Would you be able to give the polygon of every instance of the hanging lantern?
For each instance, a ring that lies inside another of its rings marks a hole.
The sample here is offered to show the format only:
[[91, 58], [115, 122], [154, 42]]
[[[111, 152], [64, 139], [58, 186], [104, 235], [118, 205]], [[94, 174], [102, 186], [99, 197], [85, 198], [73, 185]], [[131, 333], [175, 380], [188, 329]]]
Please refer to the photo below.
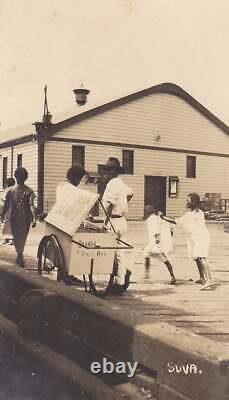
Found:
[[73, 91], [75, 95], [75, 99], [77, 104], [81, 106], [85, 104], [86, 104], [87, 100], [87, 95], [88, 95], [90, 91], [81, 87], [82, 88], [76, 89], [73, 90]]

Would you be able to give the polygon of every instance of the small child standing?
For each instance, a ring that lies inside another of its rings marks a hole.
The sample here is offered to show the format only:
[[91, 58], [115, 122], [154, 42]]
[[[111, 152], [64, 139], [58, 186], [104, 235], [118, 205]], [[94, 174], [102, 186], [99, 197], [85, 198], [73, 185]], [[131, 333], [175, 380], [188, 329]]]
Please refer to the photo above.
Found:
[[150, 257], [156, 257], [164, 263], [168, 270], [171, 277], [170, 284], [174, 285], [176, 282], [176, 280], [171, 262], [169, 259], [169, 254], [172, 250], [172, 242], [170, 226], [169, 222], [165, 221], [160, 218], [160, 211], [156, 210], [153, 205], [147, 205], [145, 208], [145, 215], [148, 233], [148, 245], [144, 248], [145, 264], [146, 268], [149, 268], [150, 262]]

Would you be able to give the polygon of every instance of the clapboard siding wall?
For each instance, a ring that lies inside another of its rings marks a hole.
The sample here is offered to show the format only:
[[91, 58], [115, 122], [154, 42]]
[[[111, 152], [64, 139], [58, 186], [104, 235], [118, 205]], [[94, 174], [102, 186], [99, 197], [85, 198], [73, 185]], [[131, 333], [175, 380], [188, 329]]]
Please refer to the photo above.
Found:
[[[72, 145], [81, 145], [85, 147], [85, 166], [88, 171], [96, 172], [99, 164], [104, 164], [110, 156], [117, 157], [122, 161], [122, 149], [134, 150], [134, 175], [124, 175], [123, 179], [133, 188], [134, 196], [130, 204], [128, 218], [142, 218], [144, 205], [145, 176], [159, 176], [167, 178], [166, 199], [166, 213], [175, 216], [182, 214], [185, 208], [185, 202], [186, 196], [189, 192], [196, 191], [202, 196], [207, 192], [220, 193], [222, 198], [229, 198], [229, 128], [210, 113], [194, 99], [181, 89], [171, 84], [164, 84], [143, 92], [139, 95], [126, 98], [94, 110], [90, 110], [79, 115], [53, 125], [51, 130], [45, 129], [44, 160], [44, 208], [47, 212], [54, 203], [56, 188], [59, 182], [65, 179], [65, 175], [72, 162]], [[29, 170], [29, 178], [28, 183], [36, 192], [38, 183], [38, 148], [36, 142], [30, 142], [0, 149], [0, 191], [2, 186], [2, 160], [4, 156], [8, 156], [8, 177], [16, 166], [16, 154], [23, 154], [23, 165]], [[186, 160], [188, 155], [196, 157], [196, 178], [186, 178]], [[178, 192], [178, 198], [169, 198], [168, 188], [169, 176], [175, 176], [179, 177]], [[39, 188], [42, 194], [42, 175]], [[14, 157], [13, 165], [11, 162], [12, 149]], [[42, 152], [39, 164], [42, 165]], [[97, 188], [88, 187], [91, 191]]]
[[11, 148], [7, 147], [6, 149], [1, 149], [0, 152], [1, 157], [0, 158], [0, 190], [3, 191], [3, 158], [6, 157], [7, 157], [7, 177], [10, 177], [11, 175]]
[[[58, 183], [64, 179], [66, 171], [71, 165], [71, 153], [72, 145], [79, 144], [85, 146], [85, 167], [90, 171], [97, 171], [98, 164], [104, 164], [109, 156], [117, 157], [122, 161], [122, 148], [134, 150], [134, 175], [124, 175], [123, 179], [133, 188], [134, 197], [130, 204], [129, 218], [142, 218], [144, 203], [144, 176], [162, 176], [167, 177], [166, 210], [168, 215], [180, 215], [185, 209], [185, 201], [187, 193], [196, 191], [203, 195], [207, 192], [220, 192], [223, 198], [229, 198], [229, 157], [222, 157], [223, 154], [229, 155], [229, 136], [186, 101], [176, 95], [163, 93], [154, 93], [100, 113], [64, 128], [57, 132], [45, 146], [45, 207], [49, 209], [55, 199], [55, 190]], [[179, 176], [179, 194], [177, 198], [168, 198], [168, 176]], [[186, 159], [187, 155], [196, 155], [196, 178], [186, 178]], [[56, 168], [57, 155], [60, 168]]]
[[[70, 143], [60, 142], [45, 142], [45, 159], [44, 163], [45, 167], [44, 174], [44, 204], [45, 210], [49, 210], [55, 200], [55, 196], [56, 188], [59, 182], [65, 180], [66, 172], [71, 165], [72, 161], [72, 145], [77, 144], [74, 142]], [[87, 144], [85, 147], [85, 166], [88, 171], [97, 171], [97, 165], [105, 163], [107, 158], [107, 154], [113, 154], [118, 157], [120, 154], [120, 149], [117, 148], [116, 150], [111, 146], [107, 146], [104, 153], [104, 146], [96, 146]], [[59, 168], [57, 168], [57, 153], [58, 155], [58, 162]], [[87, 187], [91, 190], [95, 190], [95, 188], [93, 189], [89, 186]]]
[[26, 143], [17, 145], [10, 147], [4, 148], [0, 150], [1, 155], [0, 170], [0, 183], [1, 189], [3, 184], [2, 179], [3, 174], [2, 167], [3, 163], [2, 162], [3, 157], [8, 157], [8, 161], [7, 176], [10, 177], [14, 172], [17, 167], [17, 156], [22, 153], [22, 166], [28, 169], [29, 177], [25, 184], [29, 185], [37, 194], [37, 158], [38, 160], [37, 144], [32, 142], [33, 143]]
[[[134, 144], [183, 149], [192, 150], [199, 150], [209, 152], [220, 152], [229, 153], [229, 144], [228, 135], [219, 128], [186, 101], [179, 97], [171, 94], [161, 93], [155, 93], [119, 106], [107, 111], [98, 114], [66, 128], [55, 134], [56, 137], [86, 139]], [[155, 140], [158, 135], [160, 135], [160, 141]]]
[[17, 154], [22, 154], [23, 158], [22, 165], [24, 167], [28, 170], [29, 176], [28, 181], [27, 179], [26, 184], [30, 186], [34, 191], [36, 194], [37, 192], [37, 183], [38, 181], [37, 176], [38, 154], [38, 150], [37, 143], [28, 143], [26, 144], [22, 144], [15, 146], [14, 155], [15, 153], [14, 162], [14, 167], [16, 170], [17, 164]]
[[[229, 198], [229, 158], [201, 155], [197, 155], [197, 178], [186, 178], [186, 154], [164, 151], [136, 149], [134, 153], [135, 171], [134, 175], [123, 175], [124, 181], [133, 188], [134, 196], [130, 204], [128, 218], [142, 218], [143, 214], [144, 200], [144, 176], [164, 176], [175, 175], [179, 177], [179, 194], [177, 198], [168, 198], [168, 183], [167, 186], [167, 195], [166, 206], [167, 214], [177, 216], [184, 212], [185, 208], [185, 200], [188, 192], [196, 191], [202, 195], [207, 192], [220, 192], [223, 198]], [[66, 170], [71, 166], [71, 152], [72, 146], [75, 142], [50, 142], [45, 144], [45, 209], [49, 210], [55, 200], [55, 192], [57, 184], [61, 181], [65, 179]], [[104, 164], [109, 156], [122, 157], [122, 147], [112, 146], [96, 145], [87, 143], [85, 146], [86, 168], [90, 171], [96, 171], [98, 164]], [[58, 163], [61, 167], [56, 169], [56, 157], [58, 153]]]

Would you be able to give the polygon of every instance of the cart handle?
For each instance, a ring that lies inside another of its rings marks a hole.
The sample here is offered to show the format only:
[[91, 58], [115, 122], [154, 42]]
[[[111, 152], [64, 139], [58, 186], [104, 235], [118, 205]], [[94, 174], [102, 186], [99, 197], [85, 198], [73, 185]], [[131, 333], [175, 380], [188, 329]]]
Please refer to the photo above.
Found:
[[109, 215], [108, 214], [106, 208], [105, 208], [101, 199], [102, 198], [98, 198], [99, 203], [101, 206], [106, 216], [107, 217], [111, 227], [114, 233], [116, 233], [116, 231], [113, 224], [112, 223], [112, 222]]
[[123, 244], [128, 248], [132, 248], [133, 250], [134, 246], [126, 242], [119, 238], [116, 239], [116, 240], [121, 243]]
[[[98, 200], [106, 216], [107, 218], [108, 216], [108, 220], [112, 229], [115, 234], [116, 232], [116, 231], [113, 224], [112, 223], [111, 219], [108, 214], [106, 209], [103, 204], [101, 199], [99, 198]], [[134, 247], [128, 243], [118, 238], [116, 240], [121, 243], [125, 245], [127, 249], [128, 248], [132, 248], [133, 249]], [[116, 249], [120, 249], [124, 247], [116, 247]]]
[[105, 250], [111, 249], [115, 250], [128, 249], [133, 249], [134, 247], [126, 242], [123, 241], [119, 239], [116, 240], [119, 242], [120, 242], [126, 246], [127, 247], [121, 247], [103, 246], [92, 246], [94, 247], [84, 245], [83, 243], [73, 240], [71, 241], [74, 243], [86, 249], [107, 249]]

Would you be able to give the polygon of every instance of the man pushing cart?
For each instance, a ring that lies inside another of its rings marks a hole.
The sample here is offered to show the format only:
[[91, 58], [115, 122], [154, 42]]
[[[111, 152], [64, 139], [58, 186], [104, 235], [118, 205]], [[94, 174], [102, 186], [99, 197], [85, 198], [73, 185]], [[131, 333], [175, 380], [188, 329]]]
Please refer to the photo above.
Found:
[[[75, 165], [68, 170], [67, 175], [67, 181], [58, 185], [57, 191], [56, 202], [51, 210], [45, 219], [46, 229], [46, 234], [42, 239], [39, 245], [38, 252], [38, 270], [40, 274], [49, 274], [49, 277], [70, 284], [78, 284], [83, 283], [85, 290], [97, 295], [104, 295], [110, 292], [120, 294], [126, 290], [129, 284], [130, 271], [128, 270], [122, 281], [117, 281], [118, 271], [116, 254], [119, 252], [131, 251], [132, 246], [121, 239], [106, 209], [99, 198], [98, 194], [82, 189], [82, 180], [87, 180], [88, 175], [84, 169], [79, 165]], [[98, 200], [105, 214], [105, 223], [93, 221], [88, 217], [91, 209]]]

